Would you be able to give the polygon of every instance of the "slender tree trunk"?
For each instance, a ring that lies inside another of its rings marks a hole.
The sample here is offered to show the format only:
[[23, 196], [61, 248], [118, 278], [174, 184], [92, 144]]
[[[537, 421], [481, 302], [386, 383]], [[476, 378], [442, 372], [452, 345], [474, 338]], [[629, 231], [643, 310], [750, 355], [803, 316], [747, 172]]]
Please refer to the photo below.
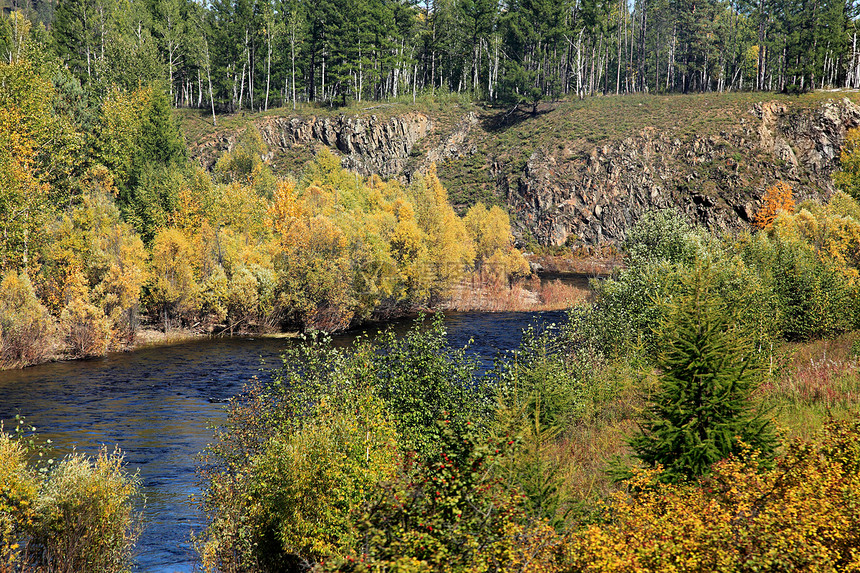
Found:
[[240, 92], [239, 93], [238, 107], [241, 111], [242, 107], [242, 103], [244, 94], [245, 74], [247, 62], [243, 62], [243, 66], [241, 76]]
[[266, 31], [267, 33], [267, 60], [266, 83], [265, 110], [268, 111], [269, 98], [271, 75], [271, 59], [273, 50], [272, 49], [272, 33], [271, 26], [267, 25]]
[[617, 58], [616, 81], [616, 87], [615, 94], [620, 95], [620, 84], [622, 60], [622, 22], [621, 20], [625, 18], [624, 14], [626, 2], [621, 2], [621, 12], [619, 16], [619, 20], [617, 30]]
[[253, 68], [252, 47], [250, 44], [249, 32], [246, 28], [246, 51], [248, 79], [248, 97], [250, 110], [254, 112], [253, 93], [254, 89], [253, 82]]
[[293, 22], [291, 32], [291, 80], [292, 102], [292, 109], [296, 110], [296, 87], [295, 76], [296, 42], [296, 35], [295, 24]]
[[[217, 125], [214, 103], [214, 96], [211, 77], [210, 71], [210, 67], [211, 66], [207, 65], [207, 77], [209, 86], [210, 100], [213, 122], [213, 126]], [[208, 46], [206, 51], [207, 57], [207, 62], [209, 61]]]

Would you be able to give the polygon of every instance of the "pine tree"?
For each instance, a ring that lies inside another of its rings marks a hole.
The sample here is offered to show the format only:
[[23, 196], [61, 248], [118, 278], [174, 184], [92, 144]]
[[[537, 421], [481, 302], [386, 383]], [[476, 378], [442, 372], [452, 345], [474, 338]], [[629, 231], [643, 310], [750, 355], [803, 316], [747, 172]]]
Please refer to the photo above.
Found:
[[762, 375], [752, 341], [743, 331], [735, 309], [730, 308], [708, 288], [713, 280], [713, 270], [700, 264], [684, 281], [682, 293], [669, 303], [667, 317], [660, 326], [660, 350], [656, 363], [661, 371], [659, 388], [651, 397], [641, 433], [630, 441], [639, 459], [650, 466], [663, 465], [665, 480], [677, 481], [705, 474], [713, 463], [742, 450], [741, 442], [761, 451], [766, 458], [772, 451], [774, 442], [769, 422], [750, 400]]

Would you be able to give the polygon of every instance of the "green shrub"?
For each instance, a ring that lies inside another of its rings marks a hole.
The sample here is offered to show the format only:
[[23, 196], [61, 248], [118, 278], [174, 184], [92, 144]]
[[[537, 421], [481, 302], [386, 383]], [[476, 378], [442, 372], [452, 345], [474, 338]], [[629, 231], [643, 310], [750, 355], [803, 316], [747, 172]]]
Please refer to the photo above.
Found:
[[380, 485], [393, 479], [400, 454], [426, 461], [442, 447], [434, 428], [437, 420], [448, 417], [454, 427], [465, 427], [472, 418], [482, 422], [491, 410], [489, 395], [474, 377], [476, 365], [460, 350], [449, 347], [441, 317], [428, 326], [419, 321], [401, 338], [385, 333], [372, 342], [360, 339], [349, 349], [336, 348], [328, 335], [313, 333], [284, 352], [281, 367], [270, 384], [259, 386], [232, 407], [227, 426], [220, 432], [218, 442], [211, 447], [203, 470], [206, 483], [204, 506], [212, 521], [197, 542], [205, 566], [211, 570], [280, 570], [288, 566], [309, 565], [355, 553], [358, 538], [354, 513], [372, 498]]
[[778, 257], [773, 271], [775, 288], [783, 314], [782, 335], [789, 340], [807, 340], [813, 338], [829, 337], [848, 330], [852, 323], [852, 312], [846, 312], [851, 306], [850, 302], [851, 292], [842, 275], [832, 266], [819, 258], [808, 249], [793, 245], [779, 244], [778, 249]]
[[619, 357], [643, 350], [652, 351], [655, 341], [653, 326], [659, 322], [661, 308], [655, 303], [670, 293], [678, 279], [678, 272], [676, 267], [663, 261], [647, 262], [630, 267], [614, 278], [596, 284], [594, 304], [585, 310], [585, 315], [579, 322], [585, 330], [584, 335], [589, 345], [610, 357]]
[[625, 356], [637, 351], [652, 357], [657, 350], [656, 327], [664, 317], [661, 301], [672, 298], [681, 288], [682, 283], [698, 264], [706, 264], [711, 268], [712, 292], [727, 304], [745, 309], [738, 319], [754, 328], [757, 342], [763, 345], [779, 333], [777, 301], [770, 289], [772, 284], [762, 279], [758, 267], [748, 265], [736, 250], [731, 240], [724, 244], [694, 229], [672, 212], [654, 212], [645, 215], [639, 223], [631, 229], [626, 245], [630, 255], [630, 265], [615, 277], [595, 284], [595, 303], [584, 311], [585, 316], [579, 320], [580, 338], [609, 357]]
[[649, 211], [643, 214], [639, 221], [628, 230], [624, 246], [632, 265], [650, 262], [662, 261], [679, 264], [690, 264], [705, 253], [714, 240], [701, 230], [695, 228], [677, 211], [666, 209]]
[[743, 256], [756, 269], [761, 279], [772, 290], [774, 303], [774, 316], [779, 336], [789, 340], [807, 340], [815, 338], [832, 336], [845, 331], [853, 326], [856, 312], [854, 308], [856, 304], [853, 290], [846, 276], [835, 264], [820, 257], [808, 243], [798, 239], [784, 239], [777, 236], [771, 237], [760, 232], [755, 239], [743, 245]]
[[406, 334], [398, 338], [393, 331], [380, 338], [376, 353], [376, 392], [386, 404], [407, 449], [413, 449], [421, 454], [435, 451], [437, 446], [433, 432], [434, 425], [438, 420], [447, 419], [457, 426], [470, 422], [481, 424], [491, 415], [493, 401], [491, 390], [476, 376], [477, 364], [476, 359], [468, 357], [464, 349], [452, 348], [448, 342], [442, 314], [435, 316], [430, 325], [424, 325], [421, 317]]
[[407, 461], [398, 479], [385, 485], [377, 496], [368, 501], [358, 519], [358, 530], [361, 537], [358, 551], [344, 559], [330, 561], [323, 569], [331, 571], [483, 571], [516, 570], [525, 564], [535, 570], [543, 560], [550, 561], [551, 545], [530, 542], [536, 536], [552, 537], [555, 533], [543, 521], [530, 519], [522, 503], [524, 497], [515, 490], [507, 488], [497, 475], [499, 459], [505, 456], [510, 442], [488, 439], [471, 425], [459, 428], [443, 420], [434, 429], [434, 437], [439, 445], [438, 453], [412, 465]]
[[523, 335], [519, 348], [513, 352], [504, 356], [490, 375], [496, 396], [506, 408], [522, 411], [525, 426], [532, 427], [540, 411], [539, 423], [550, 427], [563, 428], [574, 422], [588, 410], [591, 401], [590, 374], [599, 365], [600, 358], [585, 348], [572, 345], [568, 335], [569, 325], [553, 325], [543, 328], [537, 328], [531, 325], [523, 330]]
[[210, 482], [210, 493], [218, 495], [207, 500], [219, 509], [204, 535], [198, 540], [205, 569], [210, 570], [228, 570], [232, 568], [277, 571], [297, 562], [308, 568], [323, 559], [342, 556], [354, 550], [356, 536], [351, 516], [377, 484], [393, 476], [397, 457], [397, 442], [394, 430], [378, 400], [366, 394], [355, 396], [348, 408], [340, 408], [322, 401], [304, 420], [286, 420], [237, 474], [223, 473]]
[[340, 556], [354, 547], [355, 535], [350, 513], [356, 509], [377, 484], [393, 478], [397, 449], [396, 435], [380, 403], [375, 398], [358, 396], [349, 412], [339, 412], [322, 403], [318, 413], [298, 430], [273, 437], [262, 455], [253, 460], [250, 494], [259, 500], [263, 527], [278, 540], [280, 552], [293, 553], [311, 563], [334, 556]]
[[43, 571], [103, 573], [128, 571], [131, 564], [132, 550], [140, 531], [140, 521], [134, 506], [140, 493], [139, 479], [125, 472], [122, 455], [117, 451], [110, 453], [103, 449], [95, 459], [76, 453], [66, 457], [50, 472], [41, 487], [34, 511], [36, 515], [31, 532], [32, 540], [28, 549], [30, 560]]
[[469, 421], [481, 423], [491, 415], [493, 400], [491, 389], [476, 376], [477, 362], [462, 349], [452, 348], [448, 342], [442, 315], [437, 315], [429, 324], [420, 316], [406, 334], [398, 335], [392, 330], [382, 333], [372, 341], [360, 340], [350, 349], [336, 349], [328, 336], [317, 334], [307, 337], [304, 344], [294, 346], [284, 353], [281, 367], [276, 376], [277, 400], [284, 400], [279, 410], [294, 416], [304, 415], [304, 409], [323, 400], [340, 403], [348, 402], [356, 391], [370, 393], [382, 400], [401, 438], [403, 447], [423, 454], [436, 448], [429, 434], [437, 420], [448, 419], [459, 425]]

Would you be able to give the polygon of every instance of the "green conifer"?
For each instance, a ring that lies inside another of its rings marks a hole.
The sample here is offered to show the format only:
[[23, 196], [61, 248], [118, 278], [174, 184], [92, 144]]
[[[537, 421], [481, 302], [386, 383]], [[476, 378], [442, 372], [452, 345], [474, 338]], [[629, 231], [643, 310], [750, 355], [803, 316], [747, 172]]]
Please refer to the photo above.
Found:
[[738, 315], [743, 309], [730, 308], [710, 288], [714, 274], [709, 267], [700, 265], [684, 279], [680, 295], [667, 302], [669, 312], [660, 326], [660, 341], [657, 365], [661, 371], [659, 387], [649, 400], [649, 406], [639, 434], [630, 443], [640, 460], [651, 466], [663, 465], [666, 480], [677, 481], [705, 474], [714, 462], [741, 451], [742, 443], [762, 451], [765, 458], [772, 452], [774, 444], [769, 421], [750, 399], [763, 375], [752, 340], [744, 331]]

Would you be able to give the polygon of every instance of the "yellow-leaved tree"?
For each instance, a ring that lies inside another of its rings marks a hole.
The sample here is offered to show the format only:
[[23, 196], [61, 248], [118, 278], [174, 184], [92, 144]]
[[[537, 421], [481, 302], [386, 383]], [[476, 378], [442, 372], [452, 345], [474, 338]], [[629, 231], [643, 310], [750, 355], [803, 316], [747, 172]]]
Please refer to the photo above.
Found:
[[466, 270], [475, 260], [475, 249], [464, 222], [455, 212], [448, 200], [447, 191], [437, 177], [435, 163], [423, 177], [417, 178], [408, 191], [415, 205], [416, 217], [419, 227], [427, 237], [427, 249], [428, 263], [425, 272], [429, 279], [431, 296], [441, 298], [447, 296], [455, 283], [463, 278]]
[[113, 336], [110, 322], [103, 309], [93, 304], [91, 294], [83, 274], [79, 271], [75, 271], [69, 278], [66, 288], [68, 302], [60, 315], [60, 322], [67, 346], [75, 357], [103, 356], [111, 345]]
[[860, 128], [853, 128], [847, 132], [846, 137], [840, 155], [840, 169], [833, 174], [833, 180], [836, 186], [844, 192], [855, 198], [860, 198]]
[[55, 222], [51, 229], [51, 241], [42, 270], [44, 278], [44, 299], [53, 313], [58, 314], [70, 303], [68, 287], [76, 273], [81, 272], [88, 302], [101, 309], [109, 321], [113, 336], [112, 344], [133, 339], [137, 328], [141, 291], [147, 279], [147, 255], [142, 241], [130, 225], [122, 220], [114, 199], [116, 190], [112, 178], [106, 168], [97, 165], [88, 172], [82, 183], [83, 193], [79, 203]]
[[150, 268], [149, 295], [152, 310], [158, 312], [166, 332], [177, 320], [181, 323], [187, 323], [199, 314], [200, 306], [200, 289], [193, 264], [194, 256], [192, 245], [185, 234], [180, 229], [171, 228], [160, 231], [155, 237], [152, 247], [152, 256]]
[[[44, 228], [52, 209], [50, 201], [50, 187], [37, 169], [38, 140], [26, 121], [25, 111], [13, 103], [8, 106], [0, 105], [0, 211], [3, 215], [0, 221], [0, 270], [27, 267], [44, 242]], [[17, 74], [5, 73], [10, 66], [0, 63], [0, 85], [13, 78]], [[25, 85], [19, 89], [28, 89]]]
[[498, 206], [493, 206], [488, 209], [482, 203], [478, 203], [469, 209], [464, 217], [465, 225], [475, 245], [477, 267], [498, 279], [505, 279], [512, 276], [529, 274], [530, 270], [528, 263], [515, 247], [508, 214]]
[[25, 272], [6, 271], [0, 282], [0, 368], [22, 367], [42, 361], [52, 352], [56, 344], [55, 338], [56, 324], [46, 308], [38, 300], [29, 277]]

